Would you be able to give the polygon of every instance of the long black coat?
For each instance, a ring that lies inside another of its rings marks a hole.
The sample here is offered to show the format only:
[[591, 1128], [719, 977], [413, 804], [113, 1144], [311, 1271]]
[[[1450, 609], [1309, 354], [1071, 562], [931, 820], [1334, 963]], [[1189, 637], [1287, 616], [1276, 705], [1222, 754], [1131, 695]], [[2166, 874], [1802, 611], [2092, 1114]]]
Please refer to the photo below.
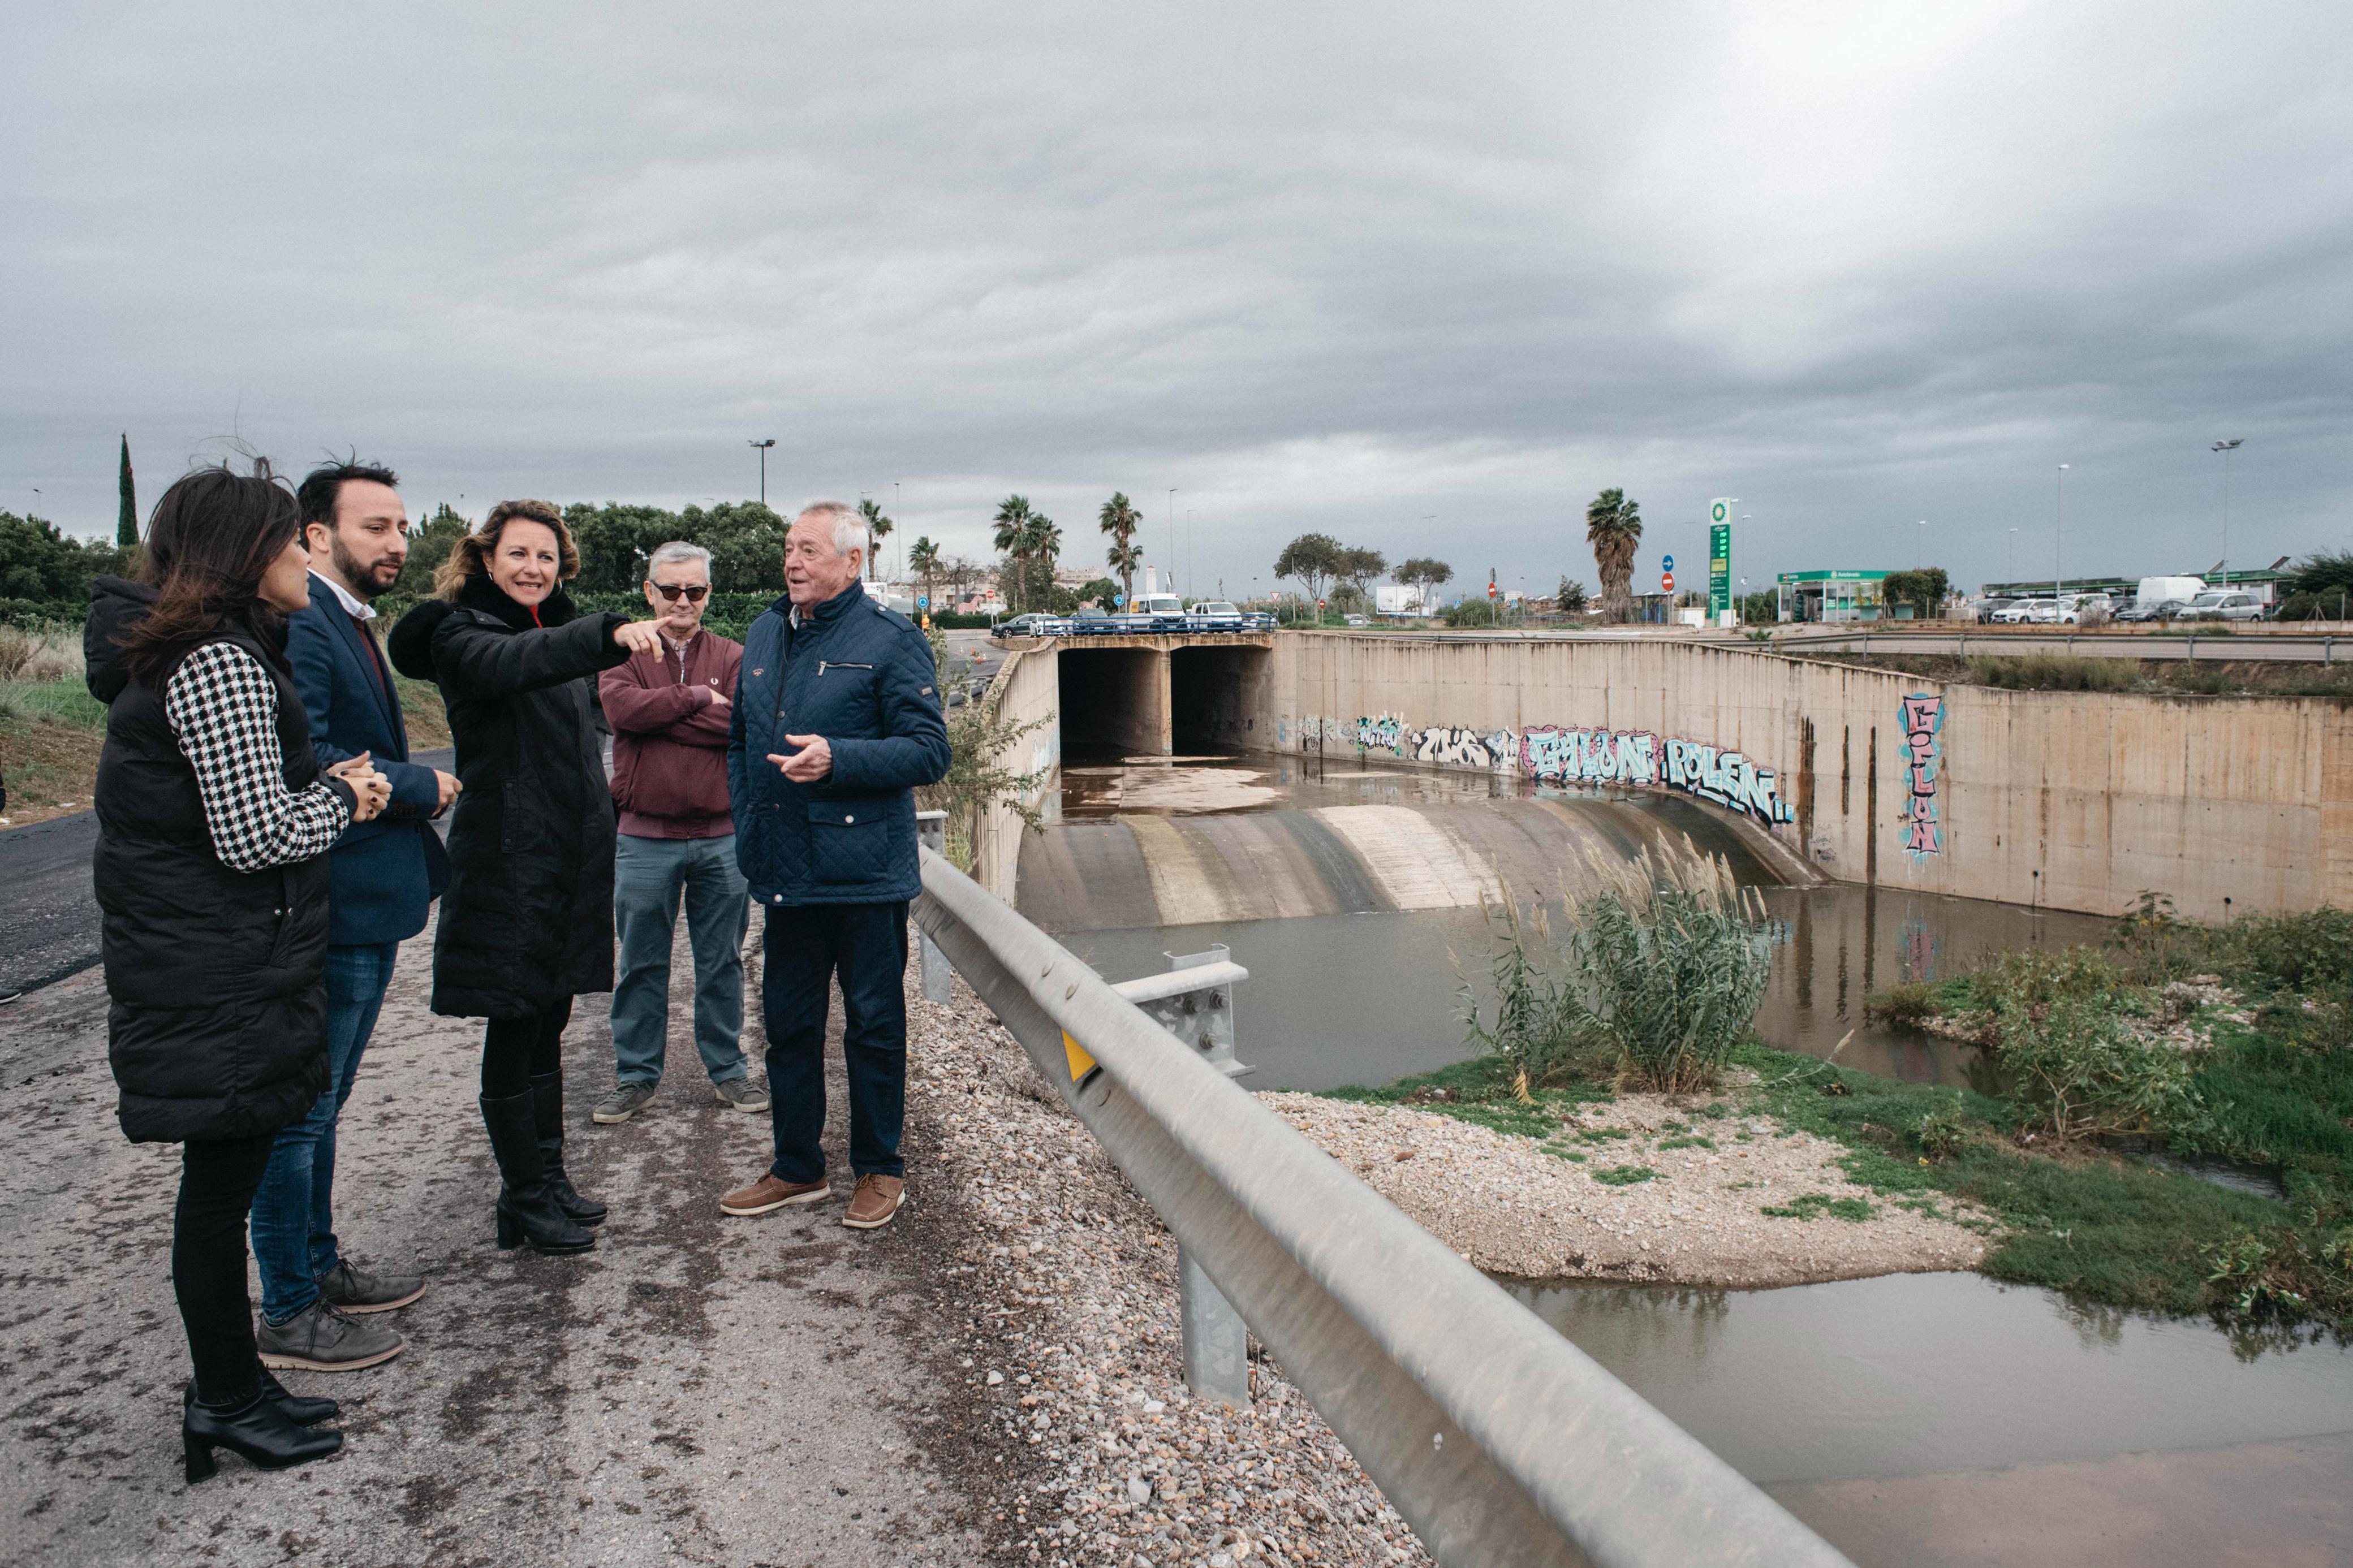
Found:
[[424, 604], [403, 618], [389, 640], [393, 662], [405, 675], [436, 680], [445, 701], [462, 787], [447, 837], [452, 877], [442, 900], [435, 948], [433, 1012], [454, 1016], [521, 1017], [577, 994], [612, 989], [615, 816], [591, 709], [592, 676], [627, 658], [612, 636], [627, 616], [579, 613], [560, 588], [533, 614], [480, 575], [469, 579], [456, 604]]
[[[88, 684], [111, 708], [94, 798], [100, 831], [92, 865], [109, 1004], [110, 1062], [119, 1088], [118, 1121], [132, 1142], [241, 1139], [277, 1131], [306, 1113], [328, 1084], [323, 973], [328, 932], [330, 873], [327, 855], [246, 873], [217, 858], [193, 767], [179, 749], [159, 689], [128, 679], [112, 637], [144, 614], [153, 592], [112, 578], [94, 584]], [[287, 677], [281, 656], [240, 625], [207, 639], [231, 641], [263, 661], [278, 685], [278, 730], [287, 788], [301, 792], [319, 776], [302, 704]]]

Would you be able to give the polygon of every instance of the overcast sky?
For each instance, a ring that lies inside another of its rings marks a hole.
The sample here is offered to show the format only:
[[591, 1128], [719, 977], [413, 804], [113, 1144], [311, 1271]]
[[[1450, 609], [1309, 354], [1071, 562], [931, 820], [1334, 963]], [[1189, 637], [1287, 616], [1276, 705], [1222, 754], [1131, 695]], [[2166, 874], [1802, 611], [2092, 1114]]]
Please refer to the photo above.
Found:
[[2222, 553], [2215, 437], [2244, 437], [2232, 484], [2233, 563], [2353, 544], [2353, 7], [2312, 5], [956, 5], [379, 6], [68, 6], [10, 3], [1, 58], [0, 507], [111, 532], [117, 433], [129, 431], [144, 508], [176, 472], [236, 438], [292, 468], [348, 447], [400, 468], [412, 513], [518, 494], [680, 504], [754, 492], [753, 437], [771, 437], [770, 500], [876, 492], [902, 528], [979, 556], [997, 499], [1017, 489], [1061, 521], [1074, 558], [1101, 559], [1094, 512], [1115, 487], [1146, 510], [1151, 560], [1191, 529], [1194, 584], [1245, 594], [1288, 537], [1307, 528], [1535, 590], [1593, 573], [1581, 512], [1599, 488], [1622, 485], [1648, 520], [1638, 586], [1673, 552], [1686, 584], [1703, 577], [1708, 498], [1739, 496], [1736, 572], [1943, 563], [1965, 582], [2052, 570], [2058, 465], [2066, 462], [2066, 574], [2203, 569]]

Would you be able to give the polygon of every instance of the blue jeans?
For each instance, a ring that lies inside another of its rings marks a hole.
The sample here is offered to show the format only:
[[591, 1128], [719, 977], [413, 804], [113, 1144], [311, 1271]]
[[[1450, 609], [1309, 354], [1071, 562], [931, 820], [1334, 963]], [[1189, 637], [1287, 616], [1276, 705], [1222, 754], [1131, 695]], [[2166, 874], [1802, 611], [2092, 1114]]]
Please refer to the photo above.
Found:
[[618, 1083], [658, 1083], [665, 1062], [673, 932], [682, 900], [695, 970], [693, 1011], [697, 1050], [713, 1084], [745, 1077], [748, 1069], [740, 1041], [744, 1013], [743, 943], [748, 923], [747, 885], [736, 865], [733, 834], [705, 839], [657, 839], [623, 835], [617, 839], [614, 910], [618, 949], [618, 973], [610, 1011]]
[[278, 1133], [251, 1213], [252, 1243], [262, 1286], [262, 1314], [272, 1322], [282, 1322], [309, 1307], [318, 1295], [317, 1280], [336, 1267], [339, 1258], [332, 1217], [337, 1120], [353, 1087], [362, 1056], [374, 1029], [398, 952], [398, 943], [330, 947], [325, 960], [326, 1022], [331, 1082], [305, 1116]]
[[903, 1175], [899, 1149], [903, 1110], [907, 1034], [903, 979], [907, 960], [907, 903], [764, 907], [764, 1016], [770, 1046], [766, 1057], [776, 1154], [771, 1172], [787, 1183], [815, 1182], [826, 1170], [820, 1142], [827, 1112], [824, 1060], [829, 978], [838, 976], [845, 1005], [844, 1051], [849, 1105], [849, 1155], [854, 1174]]

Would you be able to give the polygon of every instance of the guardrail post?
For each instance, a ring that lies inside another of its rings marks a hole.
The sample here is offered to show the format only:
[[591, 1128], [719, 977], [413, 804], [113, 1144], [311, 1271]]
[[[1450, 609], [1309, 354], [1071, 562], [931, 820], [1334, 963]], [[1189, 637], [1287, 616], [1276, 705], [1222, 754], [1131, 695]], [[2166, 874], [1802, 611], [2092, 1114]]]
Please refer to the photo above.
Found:
[[[951, 1000], [953, 971], [948, 960], [929, 935], [919, 929], [919, 952], [923, 994], [927, 1002], [944, 1005]], [[944, 857], [946, 814], [943, 809], [916, 813], [920, 846]]]
[[1241, 1317], [1190, 1255], [1179, 1246], [1177, 1266], [1184, 1375], [1187, 1386], [1197, 1397], [1214, 1399], [1240, 1411], [1251, 1405], [1247, 1352], [1247, 1329]]

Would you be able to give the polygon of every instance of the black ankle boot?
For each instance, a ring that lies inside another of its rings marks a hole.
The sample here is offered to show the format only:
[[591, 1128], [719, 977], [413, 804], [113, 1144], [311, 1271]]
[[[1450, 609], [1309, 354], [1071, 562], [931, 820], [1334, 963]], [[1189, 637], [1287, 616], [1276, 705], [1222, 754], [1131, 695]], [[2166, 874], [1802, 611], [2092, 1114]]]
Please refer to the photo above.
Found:
[[240, 1405], [224, 1409], [190, 1398], [184, 1410], [184, 1453], [186, 1480], [190, 1485], [212, 1476], [216, 1468], [213, 1449], [222, 1447], [239, 1454], [258, 1468], [274, 1471], [318, 1459], [337, 1452], [343, 1443], [341, 1431], [307, 1428], [295, 1423], [266, 1392], [259, 1392]]
[[[283, 1387], [266, 1367], [259, 1373], [263, 1396], [277, 1405], [297, 1426], [309, 1426], [336, 1418], [340, 1413], [339, 1404], [332, 1399], [296, 1396]], [[192, 1407], [195, 1400], [195, 1385], [192, 1380], [184, 1394], [184, 1405]]]
[[595, 1226], [607, 1219], [607, 1206], [580, 1194], [571, 1182], [562, 1162], [565, 1135], [563, 1111], [564, 1093], [561, 1073], [533, 1075], [529, 1080], [534, 1103], [535, 1123], [542, 1168], [550, 1182], [556, 1204], [574, 1222], [584, 1226]]
[[496, 1205], [497, 1245], [503, 1250], [527, 1244], [540, 1254], [572, 1255], [593, 1249], [596, 1237], [573, 1221], [557, 1204], [541, 1160], [533, 1094], [528, 1089], [520, 1094], [495, 1099], [485, 1097], [479, 1101], [503, 1184]]

